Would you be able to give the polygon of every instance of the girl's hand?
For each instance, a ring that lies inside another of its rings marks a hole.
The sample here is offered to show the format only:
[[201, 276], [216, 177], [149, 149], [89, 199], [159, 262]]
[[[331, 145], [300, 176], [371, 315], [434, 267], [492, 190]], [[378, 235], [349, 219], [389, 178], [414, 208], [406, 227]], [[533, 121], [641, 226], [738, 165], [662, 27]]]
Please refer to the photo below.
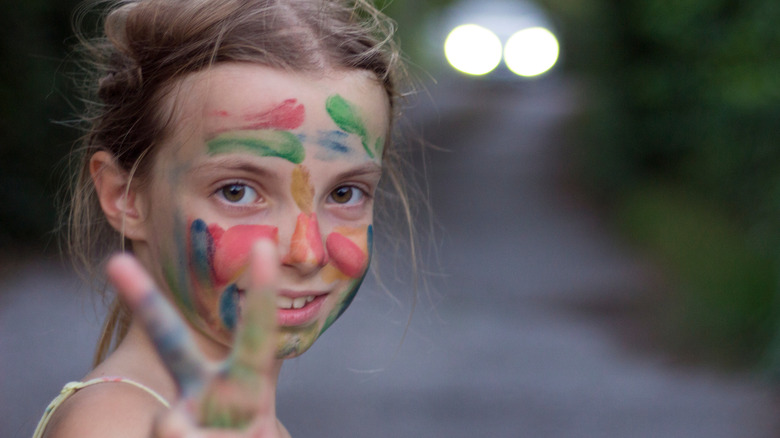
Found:
[[159, 438], [198, 437], [232, 437], [275, 438], [281, 436], [274, 410], [274, 377], [272, 372], [275, 360], [276, 330], [276, 312], [274, 284], [279, 264], [276, 248], [270, 241], [262, 240], [253, 247], [248, 270], [249, 281], [240, 324], [236, 331], [232, 352], [224, 362], [214, 363], [206, 359], [198, 349], [185, 324], [171, 305], [161, 294], [149, 275], [136, 259], [128, 255], [117, 255], [110, 259], [107, 270], [109, 278], [133, 312], [141, 318], [161, 357], [178, 385], [181, 397], [178, 404], [156, 422], [154, 436]]

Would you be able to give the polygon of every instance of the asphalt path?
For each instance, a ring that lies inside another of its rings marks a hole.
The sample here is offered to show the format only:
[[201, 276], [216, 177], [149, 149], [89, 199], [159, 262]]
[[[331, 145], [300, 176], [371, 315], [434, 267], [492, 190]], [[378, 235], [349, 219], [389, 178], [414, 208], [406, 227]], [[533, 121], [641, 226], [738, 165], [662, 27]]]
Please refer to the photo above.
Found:
[[[536, 84], [518, 84], [450, 81], [429, 87], [431, 97], [421, 97], [406, 116], [417, 135], [448, 151], [429, 151], [425, 168], [432, 207], [436, 213], [433, 240], [424, 240], [427, 288], [419, 290], [415, 306], [403, 248], [393, 258], [395, 239], [385, 238], [376, 242], [381, 283], [369, 278], [348, 312], [302, 357], [289, 361], [283, 370], [278, 399], [280, 417], [296, 437], [548, 437], [759, 438], [780, 436], [777, 393], [768, 383], [748, 374], [727, 374], [702, 365], [681, 365], [662, 352], [630, 343], [648, 329], [633, 320], [635, 302], [657, 284], [657, 271], [643, 256], [621, 242], [590, 207], [564, 186], [568, 141], [564, 124], [578, 106], [576, 87], [569, 81], [552, 78]], [[65, 382], [78, 379], [87, 371], [102, 313], [88, 292], [65, 266], [44, 258], [22, 265], [0, 280], [0, 437], [29, 437], [42, 410]], [[427, 221], [417, 224], [427, 232]]]

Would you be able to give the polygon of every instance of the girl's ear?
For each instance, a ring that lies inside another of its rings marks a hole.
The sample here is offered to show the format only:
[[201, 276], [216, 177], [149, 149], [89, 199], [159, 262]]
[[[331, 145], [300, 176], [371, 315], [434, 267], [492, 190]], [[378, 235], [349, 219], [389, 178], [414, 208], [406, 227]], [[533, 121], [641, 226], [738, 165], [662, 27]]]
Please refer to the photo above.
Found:
[[99, 200], [102, 209], [108, 221], [113, 228], [131, 240], [145, 240], [145, 234], [144, 220], [138, 195], [131, 185], [128, 190], [129, 176], [116, 162], [111, 154], [105, 151], [98, 151], [90, 158], [89, 169]]

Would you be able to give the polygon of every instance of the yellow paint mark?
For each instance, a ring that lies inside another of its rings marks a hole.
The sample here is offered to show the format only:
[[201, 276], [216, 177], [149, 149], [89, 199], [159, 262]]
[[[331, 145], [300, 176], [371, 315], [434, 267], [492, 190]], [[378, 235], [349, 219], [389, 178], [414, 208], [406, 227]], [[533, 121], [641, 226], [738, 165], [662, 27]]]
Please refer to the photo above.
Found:
[[322, 278], [324, 282], [328, 283], [332, 283], [338, 281], [351, 280], [352, 278], [343, 273], [334, 266], [332, 264], [328, 264], [322, 268], [321, 273]]
[[297, 165], [292, 172], [291, 192], [296, 203], [302, 212], [307, 214], [311, 214], [314, 195], [314, 189], [310, 183], [309, 179], [310, 175], [308, 170], [302, 165]]
[[367, 242], [367, 231], [368, 225], [362, 225], [364, 226], [352, 227], [334, 227], [333, 231], [342, 235], [346, 237], [356, 244], [360, 248], [362, 249], [364, 253], [368, 253]]

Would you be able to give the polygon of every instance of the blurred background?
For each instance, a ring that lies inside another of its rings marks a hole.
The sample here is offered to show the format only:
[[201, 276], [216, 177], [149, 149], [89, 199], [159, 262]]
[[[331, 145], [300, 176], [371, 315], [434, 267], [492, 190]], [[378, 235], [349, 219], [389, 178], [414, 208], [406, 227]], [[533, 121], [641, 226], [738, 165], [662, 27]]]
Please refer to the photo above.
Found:
[[[476, 431], [494, 436], [617, 437], [767, 437], [780, 435], [778, 392], [780, 355], [780, 60], [772, 50], [780, 45], [780, 4], [774, 0], [694, 0], [382, 1], [377, 3], [399, 22], [399, 40], [408, 57], [416, 89], [402, 123], [404, 144], [435, 216], [420, 215], [426, 285], [415, 295], [404, 264], [394, 262], [391, 239], [377, 242], [380, 281], [369, 280], [350, 311], [306, 354], [286, 367], [280, 392], [280, 415], [295, 436], [471, 436]], [[29, 437], [43, 408], [66, 381], [79, 379], [88, 369], [103, 310], [59, 255], [56, 213], [68, 175], [67, 155], [80, 132], [67, 126], [81, 108], [73, 82], [71, 15], [77, 0], [5, 2], [0, 19], [0, 365], [0, 437]]]

